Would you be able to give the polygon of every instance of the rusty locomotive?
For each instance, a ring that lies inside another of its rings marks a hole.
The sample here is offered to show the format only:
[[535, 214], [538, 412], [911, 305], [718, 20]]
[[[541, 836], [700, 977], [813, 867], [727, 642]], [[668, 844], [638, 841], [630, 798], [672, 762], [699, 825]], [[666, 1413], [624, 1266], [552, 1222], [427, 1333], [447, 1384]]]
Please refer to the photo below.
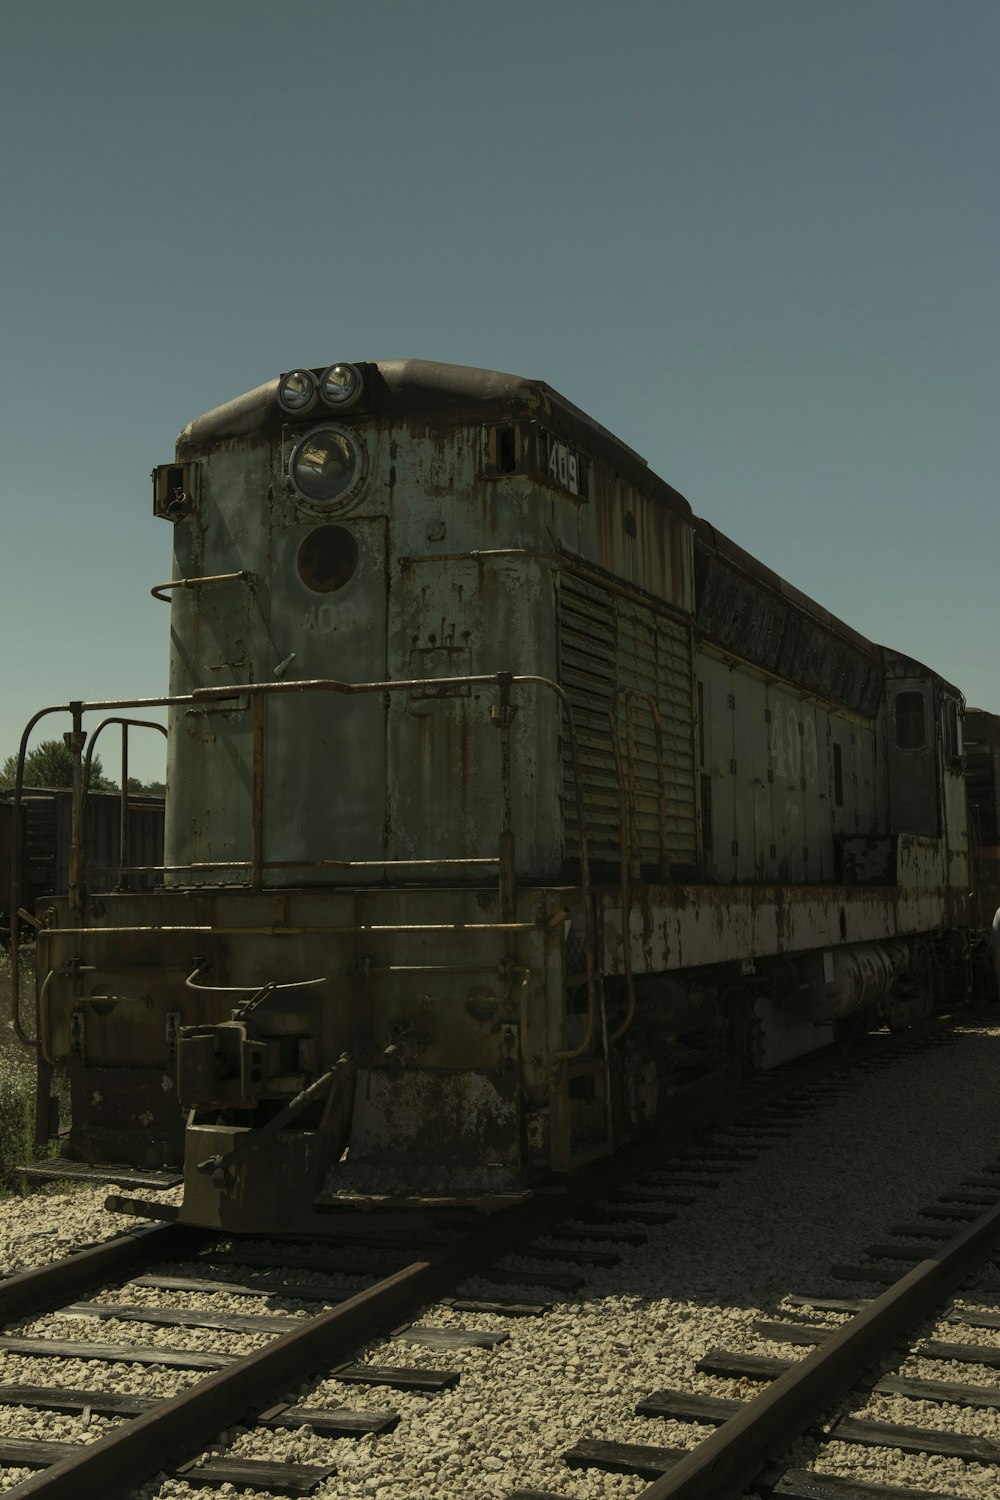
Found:
[[[541, 1179], [580, 1167], [654, 1126], [678, 1091], [735, 1079], [864, 1028], [907, 1024], [968, 987], [969, 861], [960, 692], [914, 660], [867, 641], [716, 531], [635, 452], [541, 381], [416, 360], [300, 367], [196, 419], [180, 434], [174, 461], [154, 470], [154, 512], [173, 526], [174, 576], [152, 591], [171, 609], [166, 847], [157, 889], [95, 892], [76, 844], [67, 894], [39, 909], [37, 1017], [42, 1135], [51, 1069], [68, 1071], [73, 1113], [63, 1151], [85, 1161], [184, 1168], [183, 1220], [238, 1230], [335, 1233], [341, 1206], [361, 1202], [509, 1202]], [[143, 704], [70, 704], [70, 742], [82, 758], [89, 709], [122, 716]]]

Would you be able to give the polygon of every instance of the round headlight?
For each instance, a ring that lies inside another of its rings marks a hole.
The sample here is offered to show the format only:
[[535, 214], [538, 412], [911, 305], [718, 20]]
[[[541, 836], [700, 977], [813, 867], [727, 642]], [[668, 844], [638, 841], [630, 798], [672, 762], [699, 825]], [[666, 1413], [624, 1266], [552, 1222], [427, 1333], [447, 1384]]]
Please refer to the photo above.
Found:
[[325, 402], [332, 406], [343, 409], [354, 403], [362, 392], [362, 378], [360, 372], [351, 364], [336, 364], [327, 368], [321, 377], [319, 385], [321, 394]]
[[308, 369], [295, 369], [281, 376], [279, 381], [277, 397], [279, 405], [286, 411], [294, 415], [304, 414], [315, 401], [317, 387], [314, 375]]
[[325, 426], [315, 429], [302, 439], [293, 450], [289, 465], [289, 477], [293, 487], [307, 501], [326, 507], [344, 502], [364, 473], [363, 452], [354, 438], [337, 427]]

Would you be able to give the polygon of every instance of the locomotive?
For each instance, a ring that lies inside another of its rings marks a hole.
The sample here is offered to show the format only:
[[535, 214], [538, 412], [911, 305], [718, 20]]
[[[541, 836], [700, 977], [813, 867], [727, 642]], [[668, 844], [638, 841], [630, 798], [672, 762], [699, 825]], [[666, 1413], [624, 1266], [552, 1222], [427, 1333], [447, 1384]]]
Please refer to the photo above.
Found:
[[[37, 909], [39, 1132], [55, 1129], [46, 1105], [53, 1068], [68, 1073], [72, 1116], [63, 1151], [79, 1160], [183, 1170], [182, 1221], [240, 1231], [334, 1234], [348, 1204], [505, 1204], [657, 1127], [680, 1090], [723, 1085], [863, 1029], [910, 1024], [969, 985], [970, 876], [960, 692], [929, 669], [854, 632], [704, 521], [638, 454], [542, 381], [409, 359], [296, 368], [193, 421], [179, 436], [174, 461], [154, 469], [154, 512], [173, 528], [174, 575], [152, 592], [170, 607], [170, 683], [166, 699], [68, 706], [77, 808], [68, 892]], [[89, 714], [145, 713], [157, 703], [169, 710], [165, 850], [155, 890], [137, 886], [149, 868], [126, 866], [113, 893], [90, 886], [82, 829]]]

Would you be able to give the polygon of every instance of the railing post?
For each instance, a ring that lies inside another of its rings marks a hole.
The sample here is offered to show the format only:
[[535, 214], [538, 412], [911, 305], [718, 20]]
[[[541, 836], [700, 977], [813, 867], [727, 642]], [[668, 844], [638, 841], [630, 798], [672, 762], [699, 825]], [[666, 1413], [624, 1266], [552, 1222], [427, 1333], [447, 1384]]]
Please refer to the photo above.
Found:
[[[553, 1062], [570, 1061], [585, 1054], [592, 1045], [598, 1014], [597, 953], [597, 938], [590, 878], [589, 854], [586, 830], [584, 800], [580, 779], [580, 763], [573, 708], [566, 691], [557, 684], [552, 684], [559, 697], [563, 708], [569, 745], [578, 833], [581, 899], [584, 915], [584, 943], [588, 1002], [586, 1026], [582, 1040], [575, 1047], [552, 1053]], [[601, 986], [600, 1004], [603, 1054], [607, 1060], [607, 1029], [603, 990]], [[544, 682], [548, 679], [528, 678], [524, 680]]]
[[516, 909], [515, 868], [515, 854], [512, 801], [512, 775], [510, 741], [510, 727], [515, 710], [511, 703], [512, 673], [502, 672], [497, 674], [500, 702], [498, 707], [491, 709], [491, 716], [500, 733], [501, 809], [501, 827], [499, 841], [499, 885], [501, 909], [504, 920], [512, 920]]
[[72, 720], [72, 730], [64, 735], [64, 741], [72, 756], [71, 838], [69, 857], [68, 885], [69, 907], [72, 918], [78, 923], [81, 919], [83, 904], [82, 880], [85, 863], [84, 786], [82, 755], [85, 738], [82, 728], [82, 703], [77, 701], [69, 704]]
[[[619, 798], [620, 880], [622, 920], [623, 970], [626, 983], [627, 1001], [625, 1018], [608, 1039], [613, 1043], [620, 1039], [632, 1025], [636, 1008], [636, 997], [630, 946], [630, 921], [632, 906], [632, 881], [641, 879], [641, 833], [638, 814], [637, 778], [637, 747], [634, 722], [633, 703], [637, 697], [647, 704], [654, 727], [656, 752], [660, 879], [666, 881], [669, 877], [666, 771], [664, 762], [662, 724], [658, 705], [652, 696], [640, 689], [616, 685], [610, 697], [608, 713]], [[626, 746], [627, 764], [623, 766], [618, 734], [618, 705], [623, 696], [626, 703]]]
[[128, 768], [128, 723], [123, 721], [121, 727], [121, 787], [118, 886], [123, 889], [130, 889], [130, 882], [122, 872], [131, 865], [128, 818], [129, 805]]
[[641, 879], [641, 838], [638, 801], [638, 790], [636, 768], [638, 758], [634, 714], [634, 695], [626, 689], [626, 753], [627, 805], [620, 815], [627, 818], [628, 830], [628, 867], [631, 878], [637, 881]]
[[265, 699], [263, 694], [256, 693], [252, 695], [252, 789], [251, 882], [253, 890], [261, 890], [263, 885], [264, 823], [264, 749]]

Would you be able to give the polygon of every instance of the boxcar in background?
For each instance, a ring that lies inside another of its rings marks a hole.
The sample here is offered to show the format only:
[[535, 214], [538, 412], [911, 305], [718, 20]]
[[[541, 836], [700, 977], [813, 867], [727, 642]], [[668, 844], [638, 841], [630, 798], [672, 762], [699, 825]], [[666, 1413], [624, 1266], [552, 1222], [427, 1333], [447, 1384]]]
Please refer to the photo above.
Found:
[[[150, 891], [162, 878], [157, 868], [163, 861], [164, 797], [132, 793], [128, 798], [126, 866], [143, 872], [121, 877], [121, 799], [119, 791], [93, 791], [86, 797], [85, 840], [88, 857], [88, 884], [91, 894], [120, 889]], [[30, 912], [41, 898], [64, 894], [69, 886], [69, 862], [71, 841], [72, 791], [68, 788], [27, 788], [22, 792], [18, 857], [19, 905]], [[13, 821], [13, 791], [0, 792], [0, 941], [7, 942], [11, 917]]]

